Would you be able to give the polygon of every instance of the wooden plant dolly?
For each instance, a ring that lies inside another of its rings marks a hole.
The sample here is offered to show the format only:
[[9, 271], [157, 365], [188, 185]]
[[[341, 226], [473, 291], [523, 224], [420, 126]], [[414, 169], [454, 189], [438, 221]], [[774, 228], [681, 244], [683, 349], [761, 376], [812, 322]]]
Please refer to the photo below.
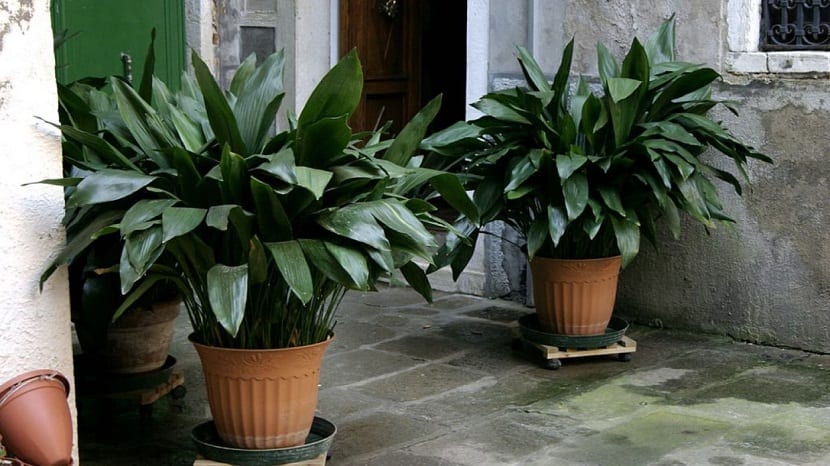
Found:
[[[529, 330], [522, 326], [521, 319], [512, 328], [513, 340], [512, 345], [515, 350], [523, 350], [528, 347], [536, 349], [542, 356], [542, 367], [552, 370], [559, 369], [562, 365], [562, 359], [600, 356], [609, 355], [616, 355], [617, 359], [624, 362], [630, 361], [631, 353], [636, 352], [637, 344], [635, 340], [620, 333], [619, 336], [611, 336], [615, 341], [598, 347], [584, 348], [578, 347], [556, 346], [528, 340], [527, 335], [523, 335], [523, 331]], [[580, 338], [578, 337], [571, 337], [569, 341]]]
[[[298, 462], [288, 463], [284, 463], [278, 466], [325, 466], [327, 457], [325, 452], [314, 458]], [[218, 462], [211, 460], [205, 459], [201, 457], [197, 457], [192, 466], [235, 466], [228, 463]]]

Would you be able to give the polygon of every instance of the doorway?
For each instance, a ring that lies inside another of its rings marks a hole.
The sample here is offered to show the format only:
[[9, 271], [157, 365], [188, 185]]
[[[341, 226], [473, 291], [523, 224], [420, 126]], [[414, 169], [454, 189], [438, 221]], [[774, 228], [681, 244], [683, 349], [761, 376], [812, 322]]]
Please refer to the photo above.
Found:
[[355, 47], [363, 66], [364, 76], [363, 97], [351, 121], [354, 131], [370, 130], [392, 121], [391, 131], [396, 134], [426, 103], [439, 94], [443, 94], [442, 108], [431, 125], [431, 130], [441, 129], [465, 117], [466, 60], [466, 1], [412, 0], [339, 0], [339, 48], [341, 57]]

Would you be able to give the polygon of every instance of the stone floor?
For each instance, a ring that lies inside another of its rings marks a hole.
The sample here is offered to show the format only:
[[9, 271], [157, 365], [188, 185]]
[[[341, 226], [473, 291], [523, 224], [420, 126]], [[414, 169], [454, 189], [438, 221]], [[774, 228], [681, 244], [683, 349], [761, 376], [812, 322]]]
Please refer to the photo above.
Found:
[[[638, 341], [638, 350], [627, 364], [608, 357], [567, 360], [559, 371], [544, 370], [532, 356], [511, 350], [510, 322], [531, 310], [513, 303], [452, 294], [438, 294], [432, 306], [406, 288], [389, 288], [377, 293], [350, 293], [341, 308], [335, 338], [326, 355], [321, 380], [319, 414], [339, 427], [327, 465], [407, 466], [504, 465], [830, 465], [830, 356], [751, 345], [719, 337], [634, 326], [627, 334]], [[189, 430], [209, 417], [198, 359], [186, 339], [188, 324], [183, 312], [172, 352], [185, 376], [187, 393], [183, 399], [157, 401], [150, 419], [141, 419], [134, 404], [117, 404], [103, 408], [91, 399], [82, 404], [80, 432], [81, 465], [192, 465], [195, 457]]]

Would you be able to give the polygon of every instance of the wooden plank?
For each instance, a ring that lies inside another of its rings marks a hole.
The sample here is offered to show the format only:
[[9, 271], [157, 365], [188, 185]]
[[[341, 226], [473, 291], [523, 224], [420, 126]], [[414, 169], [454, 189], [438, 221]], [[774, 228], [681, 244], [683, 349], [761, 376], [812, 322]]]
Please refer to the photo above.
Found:
[[184, 384], [184, 376], [180, 373], [172, 373], [170, 377], [166, 383], [151, 389], [141, 392], [140, 401], [142, 405], [148, 405], [153, 403], [169, 393], [175, 388]]
[[636, 341], [624, 335], [620, 342], [608, 346], [603, 348], [585, 349], [569, 349], [561, 350], [556, 347], [538, 344], [532, 344], [543, 352], [545, 359], [560, 359], [584, 357], [607, 355], [626, 353], [632, 353], [636, 351]]
[[[273, 466], [325, 466], [327, 453], [323, 453], [317, 457], [308, 460], [297, 462]], [[234, 466], [228, 463], [222, 463], [199, 457], [198, 456], [192, 466]]]

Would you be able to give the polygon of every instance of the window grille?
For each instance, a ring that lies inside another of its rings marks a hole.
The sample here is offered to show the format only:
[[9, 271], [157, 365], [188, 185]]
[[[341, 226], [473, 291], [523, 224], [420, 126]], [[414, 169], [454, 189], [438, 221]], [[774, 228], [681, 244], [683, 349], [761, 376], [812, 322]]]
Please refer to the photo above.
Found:
[[763, 27], [760, 47], [762, 51], [791, 50], [830, 50], [830, 0], [762, 0], [763, 9], [762, 14]]

